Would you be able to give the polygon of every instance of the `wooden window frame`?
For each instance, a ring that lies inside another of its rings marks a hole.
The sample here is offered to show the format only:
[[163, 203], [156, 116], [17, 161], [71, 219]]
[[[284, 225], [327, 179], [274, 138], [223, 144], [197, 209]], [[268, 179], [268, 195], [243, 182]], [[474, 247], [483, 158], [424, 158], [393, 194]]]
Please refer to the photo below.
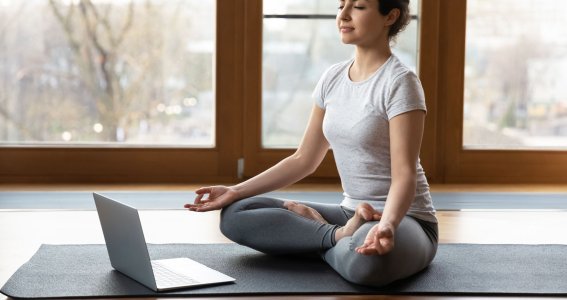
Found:
[[465, 53], [467, 0], [423, 0], [422, 40], [428, 40], [422, 43], [421, 65], [422, 69], [420, 73], [428, 101], [429, 114], [425, 134], [422, 155], [431, 182], [454, 183], [567, 183], [567, 151], [521, 150], [495, 150], [463, 149], [463, 121]]
[[[216, 143], [214, 148], [138, 147], [62, 147], [0, 146], [0, 183], [43, 183], [88, 182], [97, 183], [112, 182], [129, 183], [166, 182], [170, 183], [233, 182], [258, 174], [294, 152], [289, 149], [265, 149], [261, 147], [262, 47], [262, 29], [263, 19], [262, 0], [217, 0], [217, 13], [215, 75], [216, 113]], [[423, 0], [420, 9], [420, 31], [418, 72], [424, 87], [428, 110], [421, 153], [422, 164], [431, 183], [567, 183], [567, 151], [485, 150], [462, 149], [462, 141], [466, 19], [466, 0]], [[318, 182], [339, 182], [332, 152], [330, 150], [320, 167], [308, 180]], [[244, 174], [237, 174], [237, 160], [245, 157]]]
[[[245, 161], [244, 176], [251, 177], [267, 169], [286, 157], [294, 153], [294, 149], [283, 149], [263, 148], [262, 145], [262, 72], [262, 38], [263, 16], [262, 0], [251, 0], [247, 3], [251, 5], [246, 12], [251, 14], [246, 19], [246, 72], [246, 78], [251, 79], [246, 81], [245, 92], [245, 121], [244, 126], [246, 134], [244, 144], [244, 155]], [[329, 150], [318, 169], [303, 181], [310, 182], [329, 182], [336, 183], [340, 181], [332, 150]], [[422, 3], [430, 0], [420, 1]], [[421, 70], [421, 65], [417, 67]]]
[[[243, 175], [246, 177], [251, 177], [267, 169], [286, 157], [294, 153], [294, 149], [273, 149], [263, 148], [261, 140], [262, 136], [261, 122], [262, 118], [262, 49], [263, 17], [263, 0], [248, 0], [247, 5], [245, 31], [245, 49], [246, 47], [245, 64], [246, 68], [245, 75], [246, 79], [244, 90], [245, 107], [244, 138], [243, 148], [245, 161]], [[338, 182], [338, 173], [335, 166], [332, 151], [329, 151], [322, 163], [314, 174], [311, 175], [307, 181], [326, 182]]]
[[245, 18], [246, 0], [238, 0], [222, 1], [218, 0], [216, 6], [216, 42], [215, 69], [216, 121], [215, 148], [145, 147], [124, 147], [120, 146], [102, 147], [11, 146], [0, 146], [0, 183], [82, 183], [129, 182], [136, 183], [159, 182], [178, 183], [224, 181], [235, 181], [237, 177], [237, 161], [242, 155], [242, 88], [244, 80], [243, 75], [243, 26]]

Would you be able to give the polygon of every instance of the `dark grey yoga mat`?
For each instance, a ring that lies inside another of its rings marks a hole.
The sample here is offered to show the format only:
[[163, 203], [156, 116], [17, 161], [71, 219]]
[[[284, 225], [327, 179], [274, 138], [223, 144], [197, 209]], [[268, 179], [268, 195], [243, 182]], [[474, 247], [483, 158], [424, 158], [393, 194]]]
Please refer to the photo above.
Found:
[[[381, 289], [364, 287], [348, 283], [318, 258], [278, 257], [265, 255], [245, 247], [234, 244], [171, 244], [161, 245], [149, 244], [152, 259], [179, 257], [183, 256], [192, 258], [229, 275], [237, 279], [236, 283], [163, 293], [158, 296], [210, 296], [346, 294], [428, 294], [451, 295], [546, 295], [567, 296], [567, 245], [506, 245], [444, 244], [440, 245], [437, 257], [427, 269], [408, 279], [400, 281]], [[4, 294], [15, 298], [112, 297], [127, 296], [134, 297], [159, 295], [113, 270], [109, 264], [105, 245], [43, 245], [34, 256], [13, 275], [0, 291]]]
[[[476, 192], [472, 193], [466, 192], [433, 192], [432, 196], [435, 207], [439, 210], [486, 209], [544, 209], [567, 210], [567, 193], [544, 193]], [[91, 192], [81, 191], [44, 191], [42, 192], [0, 192], [0, 209], [82, 209], [95, 210]], [[140, 209], [181, 209], [184, 204], [193, 200], [193, 192], [189, 191], [107, 191], [102, 193]], [[340, 192], [273, 192], [265, 195], [280, 198], [325, 203], [340, 203], [343, 197]]]

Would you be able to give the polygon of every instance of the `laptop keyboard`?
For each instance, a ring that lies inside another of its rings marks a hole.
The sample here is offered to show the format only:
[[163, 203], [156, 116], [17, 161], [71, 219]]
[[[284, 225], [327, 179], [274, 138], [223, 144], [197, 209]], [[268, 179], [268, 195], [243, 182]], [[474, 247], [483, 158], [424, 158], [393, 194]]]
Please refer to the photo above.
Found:
[[167, 268], [156, 262], [152, 262], [152, 266], [155, 278], [159, 285], [170, 286], [183, 286], [196, 284], [200, 282], [191, 277], [174, 272]]

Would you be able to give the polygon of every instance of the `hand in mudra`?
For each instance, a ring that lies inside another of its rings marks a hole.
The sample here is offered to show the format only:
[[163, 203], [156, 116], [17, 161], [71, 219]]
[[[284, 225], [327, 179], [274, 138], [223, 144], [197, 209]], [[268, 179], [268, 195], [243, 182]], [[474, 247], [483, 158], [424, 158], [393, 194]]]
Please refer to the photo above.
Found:
[[384, 255], [390, 252], [394, 247], [394, 240], [395, 230], [393, 225], [389, 223], [384, 222], [380, 222], [372, 227], [368, 233], [363, 245], [356, 248], [356, 252], [361, 254], [368, 255]]
[[[189, 209], [190, 211], [203, 212], [221, 209], [229, 205], [238, 200], [238, 196], [237, 192], [233, 189], [229, 187], [223, 186], [214, 186], [210, 187], [205, 187], [197, 189], [195, 192], [197, 195], [194, 200], [194, 204], [185, 204], [184, 207]], [[204, 199], [205, 195], [208, 195], [208, 197]]]

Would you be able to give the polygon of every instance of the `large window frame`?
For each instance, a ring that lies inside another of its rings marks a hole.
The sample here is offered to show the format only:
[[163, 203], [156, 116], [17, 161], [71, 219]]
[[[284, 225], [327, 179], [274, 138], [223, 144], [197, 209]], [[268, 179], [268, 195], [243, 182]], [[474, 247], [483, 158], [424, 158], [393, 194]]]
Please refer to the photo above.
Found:
[[[215, 71], [216, 113], [215, 148], [121, 147], [58, 147], [6, 146], [0, 147], [0, 183], [21, 182], [30, 183], [99, 182], [129, 183], [144, 182], [191, 183], [234, 182], [256, 175], [294, 152], [290, 149], [266, 149], [261, 146], [262, 48], [262, 29], [263, 19], [262, 0], [217, 0], [217, 15]], [[493, 150], [477, 150], [463, 149], [462, 143], [466, 18], [466, 0], [429, 0], [421, 2], [418, 72], [425, 90], [428, 110], [421, 153], [422, 164], [431, 183], [567, 183], [567, 151]], [[328, 152], [320, 168], [306, 180], [320, 182], [339, 182], [332, 151]]]
[[[247, 177], [251, 177], [274, 165], [286, 157], [294, 153], [295, 150], [289, 149], [282, 149], [264, 148], [262, 145], [262, 107], [262, 43], [263, 21], [264, 17], [263, 12], [262, 0], [252, 0], [247, 2], [248, 5], [245, 29], [246, 35], [246, 54], [245, 58], [246, 74], [246, 78], [251, 79], [246, 81], [244, 89], [245, 109], [245, 117], [244, 130], [247, 134], [244, 137], [243, 151], [244, 157], [244, 163], [243, 176]], [[311, 175], [308, 180], [313, 179], [320, 182], [325, 181], [338, 182], [338, 173], [335, 166], [332, 152], [330, 150], [315, 173]]]
[[242, 118], [242, 88], [244, 80], [242, 76], [243, 64], [243, 27], [247, 0], [231, 0], [229, 1], [217, 1], [216, 44], [215, 67], [216, 121], [215, 148], [143, 147], [125, 147], [117, 146], [107, 147], [85, 146], [0, 146], [0, 183], [16, 183], [21, 182], [30, 183], [93, 182], [159, 182], [178, 183], [224, 181], [234, 181], [237, 176], [237, 159], [243, 156], [241, 152]]
[[[248, 104], [245, 112], [246, 116], [245, 131], [247, 133], [244, 145], [244, 176], [249, 177], [253, 176], [272, 166], [289, 155], [293, 154], [295, 150], [291, 149], [284, 149], [264, 148], [262, 144], [262, 88], [261, 84], [262, 57], [262, 27], [264, 18], [262, 6], [262, 0], [252, 0], [255, 4], [247, 10], [251, 14], [247, 19], [247, 25], [246, 32], [248, 38], [246, 42], [247, 48], [246, 62], [247, 78], [254, 78], [246, 82], [245, 93], [245, 100]], [[338, 172], [336, 168], [332, 150], [329, 150], [318, 169], [304, 181], [327, 182], [339, 182]], [[325, 19], [329, 17], [328, 15], [289, 15], [288, 18], [299, 19]], [[419, 63], [420, 59], [418, 59], [418, 69], [420, 69]], [[270, 15], [271, 18], [275, 16]]]
[[426, 170], [429, 174], [431, 182], [454, 183], [567, 183], [567, 151], [523, 150], [497, 150], [467, 149], [463, 148], [463, 121], [466, 26], [466, 18], [467, 0], [423, 0], [422, 15], [422, 46], [420, 76], [425, 88], [429, 111], [422, 152], [422, 159], [427, 165]]

